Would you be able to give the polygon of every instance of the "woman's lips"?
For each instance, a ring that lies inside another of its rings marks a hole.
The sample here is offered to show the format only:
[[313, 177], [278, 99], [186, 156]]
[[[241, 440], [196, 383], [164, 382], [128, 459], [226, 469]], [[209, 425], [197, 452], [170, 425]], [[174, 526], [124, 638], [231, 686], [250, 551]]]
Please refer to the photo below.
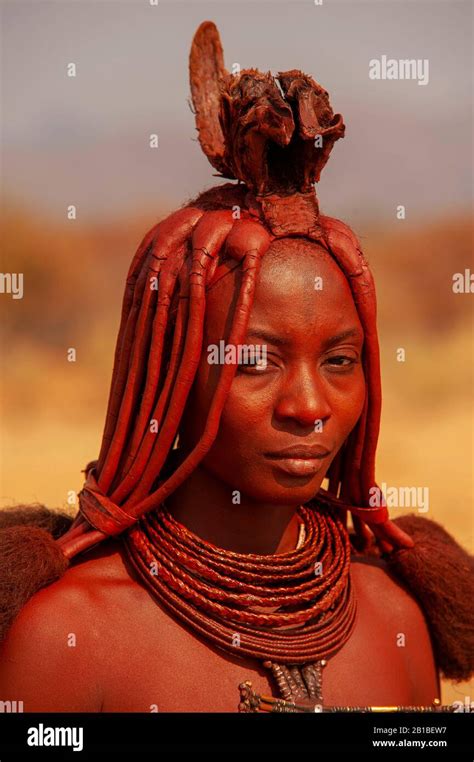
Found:
[[272, 461], [272, 465], [288, 474], [296, 476], [304, 476], [313, 475], [317, 473], [321, 470], [325, 456], [307, 458], [293, 457], [286, 457], [266, 455], [267, 458]]

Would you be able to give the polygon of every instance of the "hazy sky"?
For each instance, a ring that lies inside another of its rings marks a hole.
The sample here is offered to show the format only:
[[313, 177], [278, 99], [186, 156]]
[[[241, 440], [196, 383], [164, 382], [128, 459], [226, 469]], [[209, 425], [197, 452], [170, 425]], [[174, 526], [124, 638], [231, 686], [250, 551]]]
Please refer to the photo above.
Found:
[[[164, 203], [170, 208], [218, 181], [197, 142], [193, 117], [189, 107], [188, 58], [192, 36], [201, 21], [211, 19], [219, 27], [228, 69], [236, 61], [243, 67], [275, 72], [297, 67], [315, 78], [329, 91], [333, 108], [344, 115], [347, 136], [337, 143], [319, 184], [319, 199], [324, 212], [353, 221], [360, 215], [393, 218], [396, 204], [405, 204], [410, 219], [443, 215], [468, 208], [472, 198], [472, 3], [444, 1], [372, 2], [324, 0], [320, 7], [311, 0], [257, 2], [185, 2], [160, 0], [156, 8], [147, 0], [5, 0], [2, 4], [2, 176], [4, 194], [54, 217], [64, 218], [66, 205], [75, 203], [83, 219], [104, 218]], [[369, 60], [383, 56], [396, 59], [429, 59], [429, 84], [422, 86], [415, 81], [369, 79]], [[148, 134], [158, 132], [160, 145], [156, 151], [148, 148]], [[77, 64], [77, 78], [66, 77], [66, 64], [72, 61]]]

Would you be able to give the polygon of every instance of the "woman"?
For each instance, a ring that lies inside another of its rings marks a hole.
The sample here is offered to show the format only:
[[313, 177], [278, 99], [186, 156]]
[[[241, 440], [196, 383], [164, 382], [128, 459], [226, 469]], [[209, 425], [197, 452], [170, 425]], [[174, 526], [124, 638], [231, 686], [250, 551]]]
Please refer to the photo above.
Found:
[[458, 680], [472, 673], [472, 636], [466, 603], [472, 581], [459, 582], [459, 569], [471, 570], [471, 560], [438, 525], [413, 516], [391, 522], [373, 474], [380, 413], [380, 385], [373, 282], [355, 236], [342, 222], [320, 215], [314, 188], [334, 142], [345, 133], [341, 115], [332, 113], [327, 93], [308, 76], [296, 70], [273, 77], [251, 69], [232, 76], [225, 70], [219, 36], [212, 22], [204, 22], [195, 34], [190, 59], [191, 88], [200, 143], [221, 176], [239, 180], [205, 192], [148, 232], [138, 250], [128, 274], [101, 453], [87, 468], [78, 517], [57, 540], [43, 528], [11, 526], [0, 533], [6, 635], [1, 649], [0, 698], [23, 697], [25, 711], [308, 711], [338, 707], [439, 705], [439, 671]]

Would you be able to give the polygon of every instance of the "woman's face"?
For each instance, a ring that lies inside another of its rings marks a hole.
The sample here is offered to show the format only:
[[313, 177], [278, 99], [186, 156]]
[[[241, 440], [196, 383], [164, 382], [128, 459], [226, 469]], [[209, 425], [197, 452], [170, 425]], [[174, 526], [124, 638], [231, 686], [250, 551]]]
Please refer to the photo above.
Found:
[[[239, 366], [224, 407], [216, 440], [200, 466], [229, 487], [256, 501], [290, 505], [308, 501], [317, 493], [332, 461], [360, 417], [365, 397], [365, 382], [361, 360], [363, 332], [347, 281], [330, 255], [321, 247], [296, 239], [274, 241], [262, 261], [244, 344], [255, 346], [266, 359], [261, 368], [246, 362]], [[200, 438], [222, 366], [210, 363], [209, 346], [228, 340], [231, 320], [242, 275], [239, 267], [219, 281], [208, 292], [202, 356], [180, 429], [180, 443], [187, 452]]]

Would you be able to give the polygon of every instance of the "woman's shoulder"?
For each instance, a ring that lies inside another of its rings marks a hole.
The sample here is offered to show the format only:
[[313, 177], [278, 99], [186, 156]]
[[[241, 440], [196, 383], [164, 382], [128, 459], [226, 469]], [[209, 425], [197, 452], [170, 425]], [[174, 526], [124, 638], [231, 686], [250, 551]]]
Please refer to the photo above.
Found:
[[[109, 608], [117, 594], [125, 592], [128, 586], [132, 587], [133, 583], [125, 565], [120, 541], [114, 538], [110, 538], [97, 547], [74, 559], [61, 577], [49, 585], [40, 589], [25, 605], [14, 622], [13, 628], [20, 622], [32, 624], [37, 618], [40, 623], [65, 620], [69, 622], [79, 622], [85, 619], [85, 613], [97, 609]], [[93, 624], [89, 615], [88, 624]]]
[[386, 561], [380, 558], [370, 556], [356, 555], [351, 558], [351, 574], [358, 598], [363, 598], [367, 605], [374, 608], [384, 618], [395, 619], [400, 622], [410, 623], [419, 627], [426, 628], [426, 623], [424, 613], [416, 597], [393, 572]]
[[101, 704], [102, 687], [105, 675], [101, 675], [101, 664], [107, 664], [108, 650], [113, 647], [114, 619], [116, 612], [127, 610], [126, 597], [135, 585], [125, 567], [119, 541], [112, 539], [87, 553], [69, 566], [61, 578], [34, 594], [17, 615], [0, 647], [0, 695], [4, 700], [21, 695], [26, 711], [52, 711], [60, 705], [67, 711], [99, 711]]
[[394, 575], [388, 564], [381, 559], [360, 557], [355, 556], [351, 565], [351, 574], [360, 606], [359, 610], [365, 619], [365, 631], [383, 633], [382, 638], [402, 656], [413, 686], [415, 704], [430, 704], [433, 698], [439, 695], [439, 677], [433, 647], [432, 638], [425, 613], [418, 599], [408, 587]]

